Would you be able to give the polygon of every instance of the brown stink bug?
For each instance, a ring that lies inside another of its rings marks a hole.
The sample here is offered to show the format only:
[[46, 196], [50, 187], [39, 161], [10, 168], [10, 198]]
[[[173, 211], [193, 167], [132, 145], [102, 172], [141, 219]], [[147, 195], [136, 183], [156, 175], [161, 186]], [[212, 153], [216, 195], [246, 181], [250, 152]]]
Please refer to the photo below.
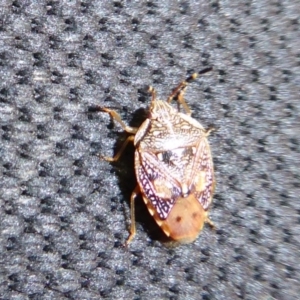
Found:
[[[141, 194], [150, 213], [167, 236], [178, 243], [189, 243], [196, 239], [206, 222], [213, 226], [208, 216], [208, 209], [211, 202], [215, 186], [213, 163], [210, 149], [207, 138], [211, 130], [205, 130], [201, 124], [191, 117], [191, 111], [184, 99], [184, 92], [189, 82], [193, 80], [200, 74], [208, 72], [212, 68], [208, 68], [192, 75], [178, 85], [166, 101], [157, 100], [155, 91], [152, 87], [148, 88], [152, 96], [148, 117], [139, 128], [127, 127], [116, 112], [107, 108], [101, 108], [102, 111], [109, 113], [112, 118], [119, 122], [125, 131], [130, 134], [119, 151], [113, 158], [105, 157], [106, 161], [117, 161], [128, 143], [133, 140], [135, 148], [135, 171], [138, 183], [131, 196], [131, 223], [130, 234], [127, 240], [127, 244], [131, 242], [136, 232], [135, 221], [134, 202], [137, 195]], [[173, 108], [170, 103], [175, 96], [183, 107], [186, 113], [182, 113], [177, 109]]]

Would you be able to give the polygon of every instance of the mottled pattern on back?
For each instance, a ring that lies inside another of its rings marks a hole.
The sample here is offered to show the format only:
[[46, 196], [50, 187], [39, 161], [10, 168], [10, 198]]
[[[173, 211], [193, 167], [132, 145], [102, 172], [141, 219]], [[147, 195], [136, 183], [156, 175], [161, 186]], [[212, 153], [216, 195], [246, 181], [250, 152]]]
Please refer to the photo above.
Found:
[[[160, 170], [155, 167], [149, 160], [142, 158], [143, 154], [139, 154], [136, 150], [135, 156], [136, 170], [136, 174], [139, 185], [143, 193], [150, 202], [155, 209], [159, 216], [162, 220], [166, 219], [170, 212], [173, 206], [176, 199], [180, 193], [180, 186], [174, 185], [172, 191], [172, 197], [161, 197], [157, 192], [153, 184], [154, 180], [158, 180], [164, 177], [160, 172]], [[171, 181], [170, 186], [171, 188]]]
[[[151, 121], [145, 133], [139, 137], [138, 145], [141, 150], [160, 151], [173, 149], [187, 146], [193, 144], [201, 137], [205, 137], [204, 129], [198, 121], [184, 114], [180, 113], [166, 102], [156, 101], [160, 104], [160, 108], [162, 111], [156, 119], [150, 119]], [[140, 136], [138, 132], [136, 136]]]
[[[191, 146], [158, 152], [154, 154], [148, 151], [142, 152], [136, 151], [136, 168], [137, 176], [141, 190], [146, 197], [151, 203], [156, 210], [161, 219], [166, 219], [171, 210], [173, 205], [178, 197], [186, 197], [193, 192], [205, 210], [208, 208], [211, 201], [213, 189], [213, 166], [207, 141], [204, 136], [197, 141], [196, 139], [195, 145]], [[203, 185], [200, 190], [197, 187], [199, 173], [203, 175]], [[157, 182], [164, 185], [164, 194], [161, 194], [157, 188]], [[187, 187], [187, 195], [184, 195], [183, 184]]]
[[[197, 154], [198, 160], [195, 160], [196, 164], [194, 169], [194, 173], [201, 171], [205, 171], [205, 186], [203, 190], [204, 191], [195, 191], [195, 193], [196, 197], [201, 204], [205, 210], [207, 210], [212, 200], [212, 198], [214, 190], [214, 175], [213, 164], [210, 149], [207, 141], [206, 138], [204, 142], [204, 139], [200, 144], [198, 148], [198, 156]], [[195, 174], [191, 175], [195, 177]]]

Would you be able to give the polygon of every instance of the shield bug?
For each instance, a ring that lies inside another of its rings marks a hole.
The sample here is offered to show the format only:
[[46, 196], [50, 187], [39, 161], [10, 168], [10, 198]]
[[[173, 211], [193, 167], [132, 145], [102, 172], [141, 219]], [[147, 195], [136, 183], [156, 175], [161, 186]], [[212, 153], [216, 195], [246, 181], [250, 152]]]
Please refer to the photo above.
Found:
[[[191, 117], [191, 111], [184, 99], [184, 93], [189, 82], [193, 80], [200, 74], [208, 72], [212, 68], [208, 68], [190, 76], [176, 87], [166, 101], [157, 100], [154, 88], [150, 87], [149, 91], [152, 96], [148, 117], [139, 128], [127, 127], [119, 115], [114, 111], [108, 108], [100, 108], [118, 122], [129, 135], [120, 149], [114, 157], [103, 157], [108, 161], [117, 161], [128, 143], [133, 141], [135, 148], [135, 172], [138, 183], [131, 196], [131, 221], [130, 234], [127, 240], [126, 244], [130, 243], [136, 233], [134, 203], [136, 196], [140, 193], [150, 213], [166, 235], [166, 236], [179, 243], [188, 243], [193, 241], [197, 238], [205, 223], [213, 224], [208, 216], [208, 209], [212, 200], [215, 184], [212, 156], [207, 139], [211, 129], [207, 130], [197, 121]], [[169, 104], [176, 97], [178, 101], [177, 110]], [[179, 112], [179, 104], [183, 107], [185, 113]]]

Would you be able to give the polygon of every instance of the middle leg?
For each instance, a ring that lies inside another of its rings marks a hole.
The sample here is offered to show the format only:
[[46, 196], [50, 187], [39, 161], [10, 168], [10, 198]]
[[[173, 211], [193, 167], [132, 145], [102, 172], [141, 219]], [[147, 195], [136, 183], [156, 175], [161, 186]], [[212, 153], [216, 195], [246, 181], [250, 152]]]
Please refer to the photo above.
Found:
[[134, 135], [130, 135], [132, 136], [128, 136], [115, 156], [111, 157], [102, 156], [103, 159], [110, 162], [114, 162], [118, 161], [121, 155], [124, 151], [129, 142], [135, 141], [134, 140]]

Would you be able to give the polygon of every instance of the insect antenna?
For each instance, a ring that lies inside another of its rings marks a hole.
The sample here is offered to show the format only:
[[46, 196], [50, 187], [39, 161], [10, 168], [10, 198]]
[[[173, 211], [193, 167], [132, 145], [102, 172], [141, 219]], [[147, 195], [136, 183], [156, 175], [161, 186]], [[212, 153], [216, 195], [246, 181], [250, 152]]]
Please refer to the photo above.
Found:
[[176, 96], [177, 98], [178, 94], [182, 92], [187, 86], [191, 81], [195, 80], [198, 76], [206, 73], [212, 70], [212, 67], [209, 67], [202, 70], [197, 73], [194, 73], [188, 77], [183, 81], [176, 87], [168, 98], [167, 101], [169, 104]]
[[213, 68], [212, 67], [208, 67], [204, 69], [203, 69], [197, 73], [199, 74], [197, 75], [201, 75], [211, 71]]
[[155, 102], [156, 97], [157, 93], [156, 95], [156, 90], [151, 86], [149, 86], [148, 92], [150, 93], [152, 97], [151, 98], [151, 102], [153, 105], [154, 100]]

